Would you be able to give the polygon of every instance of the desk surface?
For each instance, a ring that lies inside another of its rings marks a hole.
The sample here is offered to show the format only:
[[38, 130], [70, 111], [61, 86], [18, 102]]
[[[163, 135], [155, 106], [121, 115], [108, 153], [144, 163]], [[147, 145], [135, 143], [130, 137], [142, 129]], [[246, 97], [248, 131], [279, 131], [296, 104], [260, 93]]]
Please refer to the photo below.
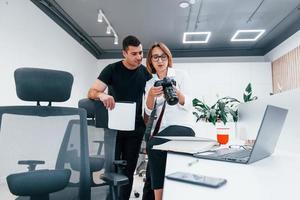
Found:
[[[197, 162], [195, 162], [196, 158], [179, 154], [169, 153], [168, 154], [166, 169], [166, 174], [178, 171], [187, 172], [216, 177], [226, 178], [227, 182], [225, 185], [217, 189], [183, 183], [165, 179], [163, 199], [166, 200], [180, 200], [185, 199], [194, 200], [202, 199], [219, 200], [223, 199], [234, 200], [242, 199], [243, 200], [271, 200], [294, 199], [299, 195], [300, 183], [300, 155], [292, 155], [284, 152], [280, 152], [272, 155], [272, 156], [262, 160], [248, 165], [242, 164], [208, 160], [201, 159]], [[187, 165], [191, 162], [194, 162], [192, 166]]]

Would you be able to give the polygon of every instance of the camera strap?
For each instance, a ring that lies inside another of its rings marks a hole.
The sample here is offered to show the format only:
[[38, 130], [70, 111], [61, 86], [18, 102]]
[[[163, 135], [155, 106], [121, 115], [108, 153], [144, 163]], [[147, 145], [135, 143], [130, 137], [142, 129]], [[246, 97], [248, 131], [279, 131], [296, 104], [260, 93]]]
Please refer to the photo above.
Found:
[[166, 101], [165, 99], [163, 106], [159, 117], [154, 130], [152, 134], [152, 136], [155, 136], [159, 131], [163, 115], [165, 110], [166, 105]]
[[155, 99], [154, 107], [150, 115], [150, 116], [146, 125], [145, 134], [145, 138], [146, 142], [148, 142], [151, 135], [151, 132], [154, 120], [158, 118], [157, 117], [156, 113], [157, 107], [156, 109], [157, 105], [156, 101]]

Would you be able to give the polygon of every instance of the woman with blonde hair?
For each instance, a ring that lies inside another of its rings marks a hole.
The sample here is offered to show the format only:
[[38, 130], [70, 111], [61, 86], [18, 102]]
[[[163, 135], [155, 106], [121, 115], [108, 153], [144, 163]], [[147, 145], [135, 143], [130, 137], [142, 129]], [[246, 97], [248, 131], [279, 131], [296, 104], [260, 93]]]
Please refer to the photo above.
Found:
[[[192, 128], [192, 124], [193, 116], [191, 112], [192, 103], [189, 97], [189, 87], [188, 82], [189, 78], [185, 72], [173, 68], [173, 60], [171, 52], [165, 44], [161, 42], [154, 44], [149, 50], [146, 62], [147, 69], [153, 76], [153, 78], [146, 82], [145, 95], [146, 99], [145, 104], [145, 116], [147, 120], [155, 106], [157, 118], [155, 119], [153, 124], [150, 138], [147, 144], [147, 151], [149, 158], [149, 165], [151, 180], [151, 186], [154, 191], [155, 200], [162, 200], [166, 158], [166, 152], [152, 149], [153, 145], [163, 144], [168, 140], [154, 137], [154, 135], [161, 136], [194, 136], [195, 134]], [[175, 98], [170, 102], [166, 102], [166, 95], [168, 96], [164, 91], [164, 87], [172, 83], [174, 93], [177, 98]]]

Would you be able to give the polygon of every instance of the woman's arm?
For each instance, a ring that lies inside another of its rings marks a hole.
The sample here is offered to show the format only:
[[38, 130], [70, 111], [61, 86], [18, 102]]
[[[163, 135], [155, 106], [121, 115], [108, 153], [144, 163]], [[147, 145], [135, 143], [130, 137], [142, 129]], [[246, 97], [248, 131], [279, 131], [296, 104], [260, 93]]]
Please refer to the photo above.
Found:
[[183, 108], [183, 109], [190, 110], [192, 106], [192, 101], [190, 97], [191, 91], [188, 74], [184, 71], [178, 70], [176, 73], [176, 81], [177, 83], [176, 92], [178, 96], [179, 100], [179, 106]]

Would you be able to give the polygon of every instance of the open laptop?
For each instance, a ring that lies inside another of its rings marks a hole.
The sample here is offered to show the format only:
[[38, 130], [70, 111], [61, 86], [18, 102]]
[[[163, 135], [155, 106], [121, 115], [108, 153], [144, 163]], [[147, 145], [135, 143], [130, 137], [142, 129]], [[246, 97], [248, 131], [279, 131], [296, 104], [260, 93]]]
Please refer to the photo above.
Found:
[[[270, 105], [266, 105], [261, 119], [258, 112], [256, 123], [258, 119], [261, 122], [258, 127], [258, 132], [255, 143], [252, 148], [248, 149], [234, 148], [223, 148], [215, 150], [198, 153], [193, 155], [196, 156], [194, 157], [216, 160], [232, 162], [248, 164], [260, 160], [269, 156], [273, 153], [283, 126], [285, 120], [289, 110], [278, 107]], [[252, 104], [250, 107], [246, 104], [239, 107], [239, 115], [243, 116], [250, 112], [255, 113], [255, 109], [253, 110], [256, 104]], [[254, 127], [255, 123], [251, 122]], [[244, 105], [246, 109], [242, 109]]]

